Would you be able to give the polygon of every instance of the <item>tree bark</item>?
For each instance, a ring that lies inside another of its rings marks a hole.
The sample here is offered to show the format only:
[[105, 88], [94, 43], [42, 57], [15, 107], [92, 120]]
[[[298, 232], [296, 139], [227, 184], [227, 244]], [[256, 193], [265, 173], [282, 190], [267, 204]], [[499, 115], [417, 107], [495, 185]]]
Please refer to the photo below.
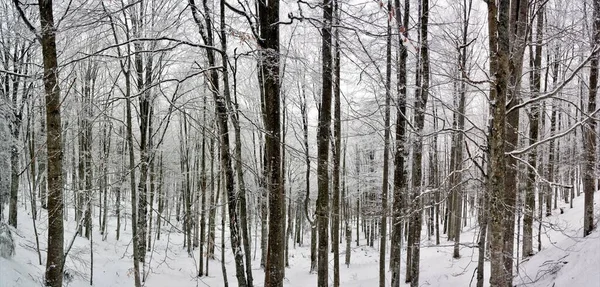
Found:
[[420, 50], [421, 74], [421, 86], [417, 88], [417, 93], [415, 101], [414, 121], [415, 131], [415, 137], [413, 145], [412, 180], [411, 216], [409, 230], [409, 236], [413, 240], [409, 240], [408, 251], [411, 258], [407, 268], [410, 268], [410, 279], [411, 287], [419, 287], [420, 242], [421, 236], [422, 217], [421, 198], [422, 188], [421, 184], [422, 180], [422, 167], [423, 133], [426, 107], [429, 90], [429, 61], [428, 40], [429, 0], [423, 0], [421, 4], [420, 33], [421, 46]]
[[490, 59], [490, 73], [494, 79], [490, 88], [490, 114], [491, 122], [488, 140], [490, 155], [490, 175], [489, 194], [490, 198], [489, 207], [491, 270], [490, 283], [491, 287], [504, 287], [508, 285], [509, 279], [504, 263], [504, 223], [506, 218], [505, 205], [505, 187], [504, 183], [506, 171], [505, 144], [506, 136], [506, 102], [508, 85], [509, 59], [509, 22], [510, 0], [500, 0], [498, 7], [494, 1], [488, 1], [488, 20]]
[[[379, 270], [379, 287], [385, 287], [386, 285], [385, 273], [386, 274], [385, 264], [387, 235], [388, 215], [389, 163], [389, 157], [390, 120], [391, 85], [391, 78], [392, 68], [391, 63], [392, 59], [391, 50], [392, 43], [391, 22], [392, 19], [388, 19], [387, 25], [386, 48], [386, 66], [385, 99], [384, 132], [383, 170], [382, 187], [382, 192], [381, 196], [382, 200], [381, 211], [380, 239]], [[392, 11], [392, 6], [391, 1], [388, 1], [387, 6], [388, 11]], [[339, 102], [339, 95], [336, 98], [336, 113], [337, 111], [337, 105]]]
[[[533, 222], [535, 210], [535, 191], [536, 183], [537, 149], [533, 149], [528, 155], [528, 161], [529, 167], [527, 172], [527, 176], [525, 192], [525, 210], [523, 222], [523, 243], [522, 252], [523, 256], [533, 256]], [[544, 18], [544, 5], [538, 8], [537, 18], [535, 55], [532, 48], [530, 48], [530, 86], [532, 91], [531, 96], [533, 98], [539, 96], [541, 87], [541, 70], [542, 46]], [[529, 126], [529, 146], [538, 141], [539, 123], [539, 103], [534, 103], [531, 108], [528, 114]], [[539, 207], [541, 209], [541, 201]]]
[[[528, 0], [512, 0], [510, 4], [510, 12], [509, 35], [507, 40], [509, 44], [508, 65], [509, 65], [507, 97], [507, 111], [519, 104], [521, 95], [520, 94], [524, 52], [526, 45], [526, 34], [528, 27]], [[505, 269], [507, 273], [507, 285], [512, 287], [513, 261], [515, 234], [515, 223], [517, 191], [517, 180], [518, 175], [517, 158], [512, 156], [506, 157], [505, 191], [505, 199], [506, 208], [504, 227], [504, 259]], [[518, 148], [519, 138], [519, 117], [520, 109], [514, 109], [506, 115], [506, 137], [505, 152], [510, 152]]]
[[43, 1], [38, 1], [41, 27], [41, 40], [44, 75], [43, 79], [45, 92], [46, 106], [47, 138], [46, 145], [47, 149], [48, 175], [48, 248], [46, 261], [45, 286], [61, 287], [63, 275], [63, 240], [64, 236], [63, 221], [63, 180], [62, 171], [63, 163], [61, 113], [60, 108], [61, 104], [60, 89], [58, 79], [58, 65], [56, 49], [56, 30], [54, 24], [52, 0]]
[[332, 82], [332, 30], [333, 8], [332, 1], [328, 0], [323, 0], [323, 24], [321, 28], [322, 38], [322, 92], [321, 105], [319, 111], [319, 119], [317, 139], [317, 155], [318, 163], [317, 168], [318, 180], [318, 187], [317, 208], [316, 212], [318, 228], [318, 278], [317, 287], [328, 287], [328, 268], [329, 262], [328, 257], [329, 233], [329, 173], [328, 169], [331, 116]]
[[[587, 129], [584, 130], [584, 152], [586, 161], [585, 163], [583, 184], [584, 188], [584, 236], [589, 235], [594, 229], [594, 192], [596, 191], [595, 180], [595, 166], [597, 165], [596, 152], [597, 141], [596, 126], [596, 120], [593, 118], [596, 111], [596, 100], [598, 81], [598, 53], [596, 53], [591, 60], [590, 68], [588, 106], [587, 110], [589, 118], [586, 119]], [[598, 47], [600, 44], [600, 5], [599, 1], [593, 1], [593, 32], [592, 47]]]
[[[234, 255], [237, 281], [239, 286], [247, 286], [247, 281], [244, 270], [243, 253], [241, 249], [241, 243], [239, 231], [239, 216], [237, 210], [237, 198], [234, 186], [234, 180], [231, 157], [228, 122], [227, 95], [223, 96], [219, 95], [219, 82], [217, 70], [212, 69], [209, 73], [207, 78], [209, 88], [212, 92], [215, 103], [215, 107], [216, 121], [218, 126], [219, 146], [220, 166], [224, 173], [224, 185], [227, 196], [231, 248]], [[200, 34], [205, 44], [209, 46], [214, 46], [211, 17], [207, 16], [211, 14], [206, 0], [203, 1], [205, 15], [204, 16], [205, 23], [202, 23], [199, 11], [194, 0], [189, 0], [191, 12]], [[210, 67], [214, 67], [216, 63], [214, 52], [211, 48], [206, 48], [207, 59]], [[227, 74], [224, 72], [224, 85], [223, 89], [224, 93], [229, 93], [229, 88]], [[224, 62], [223, 67], [229, 64]]]
[[280, 98], [279, 44], [279, 25], [273, 24], [279, 22], [279, 0], [265, 2], [259, 1], [258, 7], [261, 39], [259, 43], [262, 50], [261, 71], [264, 81], [264, 108], [265, 142], [266, 186], [269, 193], [269, 229], [267, 257], [265, 271], [265, 286], [283, 286], [284, 273], [285, 231], [285, 192], [283, 185], [281, 170], [281, 155]]
[[407, 84], [406, 65], [408, 53], [403, 41], [408, 38], [409, 16], [410, 0], [405, 0], [404, 7], [404, 16], [401, 12], [400, 0], [395, 0], [395, 4], [396, 24], [399, 36], [398, 35], [399, 59], [397, 65], [397, 101], [395, 140], [394, 171], [392, 221], [391, 249], [390, 253], [391, 283], [392, 287], [400, 287], [401, 240], [402, 241], [403, 220], [404, 196], [406, 181], [405, 159], [407, 155], [407, 151], [405, 146], [406, 138], [406, 110]]
[[[340, 53], [339, 28], [335, 28], [334, 33], [334, 39], [333, 80], [334, 113], [333, 128], [333, 144], [332, 159], [333, 163], [332, 174], [333, 178], [332, 183], [332, 208], [331, 229], [332, 231], [331, 238], [333, 253], [333, 287], [340, 287], [339, 256], [340, 230], [340, 172], [341, 150], [341, 100], [340, 96], [341, 92], [340, 81]], [[334, 25], [338, 26], [340, 22], [339, 0], [333, 0], [333, 17]]]
[[[250, 236], [249, 238], [250, 229], [248, 223], [246, 187], [243, 170], [242, 162], [242, 152], [241, 129], [239, 121], [239, 111], [237, 97], [237, 59], [236, 57], [233, 73], [233, 81], [234, 99], [227, 99], [233, 109], [232, 113], [232, 119], [235, 135], [235, 166], [239, 192], [240, 204], [239, 208], [240, 216], [240, 225], [246, 263], [246, 272], [248, 287], [252, 287], [253, 285], [252, 264], [250, 242]], [[222, 51], [228, 51], [227, 48], [225, 18], [225, 1], [221, 1], [221, 31], [222, 45]], [[221, 55], [227, 60], [227, 54], [225, 52]]]

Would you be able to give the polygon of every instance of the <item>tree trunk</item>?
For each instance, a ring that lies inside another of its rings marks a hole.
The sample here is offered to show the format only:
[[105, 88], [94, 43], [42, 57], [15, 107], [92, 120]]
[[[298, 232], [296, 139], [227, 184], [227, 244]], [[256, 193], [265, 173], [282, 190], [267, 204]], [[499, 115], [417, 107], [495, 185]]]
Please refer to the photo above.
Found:
[[63, 180], [62, 173], [63, 163], [61, 114], [60, 107], [61, 101], [58, 77], [58, 68], [56, 48], [56, 31], [54, 25], [52, 1], [38, 1], [40, 15], [42, 56], [44, 67], [44, 75], [43, 79], [45, 91], [46, 107], [47, 137], [46, 145], [47, 149], [48, 175], [48, 246], [45, 276], [45, 286], [61, 287], [63, 275], [63, 239], [64, 235], [63, 222]]
[[[206, 128], [204, 125], [202, 128], [202, 136], [200, 162], [200, 180], [199, 184], [201, 195], [201, 201], [200, 210], [201, 214], [200, 221], [200, 233], [199, 252], [198, 273], [198, 277], [205, 275], [204, 270], [204, 245], [206, 230], [206, 198], [207, 186], [206, 163]], [[207, 100], [204, 96], [203, 118], [203, 122], [206, 123], [206, 104]]]
[[[246, 187], [245, 183], [242, 162], [243, 164], [242, 153], [241, 129], [239, 121], [239, 111], [237, 97], [237, 57], [235, 60], [235, 68], [233, 71], [233, 79], [234, 101], [228, 98], [228, 102], [233, 106], [232, 121], [235, 133], [235, 167], [239, 191], [240, 203], [239, 209], [240, 215], [240, 224], [245, 257], [246, 261], [246, 271], [248, 287], [253, 287], [252, 265], [250, 244], [248, 220], [247, 207]], [[226, 39], [224, 0], [222, 1], [221, 12], [221, 38]], [[222, 40], [222, 50], [227, 51], [226, 40]], [[227, 53], [222, 53], [225, 58]]]
[[329, 0], [323, 0], [323, 24], [321, 28], [322, 38], [322, 91], [321, 106], [319, 110], [319, 119], [317, 139], [317, 155], [318, 163], [317, 168], [318, 180], [318, 187], [317, 208], [316, 212], [318, 227], [318, 287], [324, 287], [328, 286], [328, 268], [329, 262], [328, 257], [329, 233], [329, 173], [328, 169], [329, 161], [329, 149], [331, 117], [332, 79], [332, 35], [333, 3]]
[[11, 146], [11, 154], [10, 158], [11, 166], [11, 170], [9, 212], [8, 224], [16, 228], [17, 224], [18, 206], [17, 207], [18, 199], [18, 194], [20, 173], [19, 160], [19, 151], [18, 142], [20, 127], [20, 114], [16, 121], [18, 123], [13, 123], [12, 128], [11, 134], [13, 143]]
[[[525, 197], [525, 210], [523, 222], [523, 247], [522, 252], [523, 256], [533, 256], [533, 222], [535, 210], [535, 191], [536, 183], [537, 149], [533, 149], [528, 155], [528, 164]], [[539, 96], [541, 85], [541, 65], [544, 16], [544, 5], [538, 9], [537, 18], [535, 55], [530, 47], [530, 86], [532, 91], [531, 96], [533, 98]], [[528, 114], [529, 124], [529, 146], [538, 141], [539, 121], [539, 104], [534, 102]], [[541, 201], [539, 207], [541, 209]]]
[[[223, 189], [223, 195], [221, 203], [221, 266], [223, 278], [223, 286], [228, 287], [227, 271], [225, 263], [225, 229], [226, 215], [227, 211], [226, 206], [228, 205], [228, 201], [226, 201], [226, 196], [225, 189]], [[223, 178], [223, 173], [222, 169], [219, 169], [219, 178]], [[217, 188], [217, 193], [221, 193], [221, 188]], [[220, 184], [217, 185], [220, 187]]]
[[[120, 140], [117, 146], [117, 155], [119, 159], [118, 168], [117, 170], [118, 182], [115, 187], [115, 212], [117, 217], [116, 236], [117, 242], [120, 238], [121, 220], [121, 190], [122, 184], [125, 180], [125, 176], [121, 174], [123, 174], [125, 163], [124, 157], [125, 155], [125, 148], [126, 144], [125, 140]], [[119, 138], [121, 139], [125, 138], [123, 126], [119, 126], [118, 133]]]
[[[510, 4], [510, 12], [509, 35], [507, 41], [509, 45], [508, 63], [509, 71], [508, 75], [507, 102], [506, 128], [506, 137], [505, 152], [510, 152], [517, 149], [519, 141], [519, 117], [520, 109], [516, 109], [509, 111], [520, 102], [520, 94], [524, 52], [526, 45], [526, 32], [528, 28], [528, 8], [529, 1], [523, 0], [513, 0]], [[505, 202], [504, 243], [504, 261], [506, 273], [507, 286], [512, 286], [513, 261], [515, 234], [515, 218], [517, 191], [517, 179], [518, 175], [517, 158], [509, 155], [506, 159], [505, 189], [504, 198]]]
[[422, 217], [421, 198], [422, 188], [421, 184], [422, 180], [422, 167], [423, 134], [426, 107], [429, 90], [429, 62], [428, 39], [428, 26], [429, 0], [423, 0], [421, 4], [420, 33], [421, 46], [420, 50], [421, 74], [421, 86], [417, 88], [417, 97], [415, 100], [414, 123], [415, 129], [415, 137], [413, 145], [414, 149], [412, 167], [412, 196], [411, 200], [412, 204], [409, 231], [409, 235], [412, 239], [408, 245], [408, 251], [411, 258], [407, 268], [410, 268], [410, 277], [411, 287], [419, 287], [420, 242], [421, 236]]
[[210, 194], [209, 199], [210, 209], [209, 214], [208, 225], [207, 252], [207, 257], [206, 266], [207, 270], [204, 275], [208, 276], [209, 259], [214, 259], [215, 235], [215, 223], [216, 205], [218, 201], [218, 192], [216, 193], [217, 200], [215, 200], [215, 191], [214, 187], [215, 183], [214, 163], [215, 155], [214, 144], [214, 140], [215, 139], [211, 138], [209, 147], [211, 156], [210, 169], [211, 182], [209, 190]]
[[[385, 273], [386, 274], [385, 264], [387, 235], [388, 213], [389, 163], [389, 156], [390, 120], [391, 85], [391, 78], [392, 68], [391, 64], [392, 60], [391, 49], [392, 44], [391, 21], [393, 19], [388, 19], [387, 27], [386, 52], [386, 71], [385, 94], [384, 136], [383, 167], [382, 190], [381, 199], [382, 197], [381, 214], [380, 239], [380, 244], [379, 248], [380, 252], [379, 257], [379, 287], [386, 287]], [[391, 1], [388, 1], [387, 7], [389, 11], [392, 11], [392, 6]], [[338, 109], [337, 105], [339, 102], [339, 95], [336, 99], [336, 114]]]
[[[456, 107], [457, 109], [454, 115], [457, 130], [454, 135], [455, 142], [452, 144], [453, 152], [451, 152], [451, 160], [454, 164], [452, 167], [453, 175], [451, 178], [451, 187], [455, 196], [453, 204], [454, 206], [454, 222], [453, 231], [454, 239], [453, 258], [460, 258], [460, 243], [461, 221], [463, 198], [462, 175], [463, 161], [464, 135], [462, 131], [465, 129], [465, 114], [466, 82], [465, 75], [469, 75], [470, 70], [463, 70], [461, 73], [461, 80], [459, 84], [458, 101]], [[462, 42], [459, 54], [460, 68], [467, 69], [468, 32], [472, 1], [470, 0], [467, 5], [467, 1], [463, 1], [463, 13]]]
[[393, 195], [392, 218], [391, 251], [390, 250], [391, 286], [396, 287], [400, 286], [401, 243], [402, 239], [403, 219], [404, 197], [406, 181], [405, 158], [407, 155], [407, 150], [405, 146], [406, 138], [406, 101], [407, 91], [406, 86], [407, 82], [406, 65], [408, 54], [407, 50], [403, 43], [408, 37], [409, 15], [409, 0], [405, 0], [404, 7], [404, 16], [401, 11], [400, 0], [395, 0], [395, 9], [397, 30], [399, 34], [398, 38], [399, 56], [397, 71], [397, 102], [395, 139], [394, 172]]
[[[231, 160], [228, 120], [228, 112], [226, 99], [229, 98], [228, 93], [229, 93], [228, 76], [226, 70], [224, 72], [224, 83], [223, 90], [227, 95], [221, 96], [219, 92], [219, 82], [217, 70], [211, 70], [208, 75], [207, 79], [209, 88], [212, 92], [215, 103], [215, 111], [218, 128], [220, 165], [224, 173], [224, 185], [227, 196], [231, 248], [234, 255], [237, 281], [239, 286], [247, 287], [247, 282], [244, 269], [243, 256], [239, 231], [239, 220], [237, 203], [238, 199], [235, 192], [233, 172]], [[203, 24], [200, 17], [199, 12], [194, 0], [189, 0], [190, 8], [195, 22], [199, 29], [199, 32], [205, 44], [209, 46], [214, 46], [211, 17], [207, 16], [211, 14], [206, 0], [203, 2], [205, 17], [204, 16], [205, 23]], [[206, 48], [207, 59], [210, 67], [214, 67], [216, 63], [213, 49]], [[227, 67], [227, 63], [223, 62], [223, 67]], [[206, 31], [203, 29], [206, 24]]]
[[265, 168], [267, 172], [265, 175], [266, 185], [269, 195], [269, 228], [267, 258], [265, 270], [265, 286], [283, 286], [284, 273], [285, 231], [285, 193], [281, 171], [281, 155], [280, 98], [279, 44], [279, 25], [273, 25], [279, 21], [279, 0], [266, 2], [260, 1], [258, 5], [261, 38], [259, 45], [263, 51], [260, 65], [263, 78], [264, 98], [264, 108], [263, 113], [265, 132]]
[[345, 211], [344, 214], [345, 214], [344, 218], [345, 224], [345, 239], [346, 243], [345, 254], [345, 264], [348, 268], [350, 266], [351, 254], [352, 230], [349, 222], [351, 215], [350, 208], [350, 201], [347, 196], [346, 177], [346, 150], [347, 148], [345, 143], [344, 145], [343, 162], [343, 166], [342, 170], [343, 174], [342, 189], [342, 195], [343, 203]]
[[[598, 52], [592, 58], [590, 69], [588, 104], [588, 114], [589, 118], [585, 119], [588, 128], [584, 130], [584, 158], [586, 159], [584, 171], [584, 223], [584, 236], [589, 235], [594, 229], [594, 193], [596, 190], [595, 179], [596, 151], [597, 140], [596, 127], [596, 120], [593, 118], [596, 111], [596, 100], [598, 81]], [[600, 43], [600, 5], [599, 1], [593, 1], [593, 18], [594, 20], [592, 46], [596, 48]]]
[[491, 122], [488, 142], [490, 153], [489, 165], [491, 169], [489, 175], [490, 179], [489, 190], [490, 201], [488, 210], [489, 210], [491, 260], [490, 287], [504, 287], [508, 285], [509, 279], [504, 263], [504, 234], [505, 210], [505, 187], [504, 183], [506, 171], [505, 142], [506, 138], [506, 102], [508, 85], [509, 43], [509, 31], [508, 27], [510, 4], [508, 0], [501, 0], [498, 7], [494, 1], [488, 1], [488, 20], [490, 59], [490, 73], [494, 80], [490, 85], [490, 114]]
[[[333, 163], [332, 172], [332, 197], [331, 240], [333, 252], [333, 287], [340, 287], [339, 257], [340, 229], [340, 172], [341, 150], [341, 100], [340, 96], [341, 92], [340, 81], [340, 53], [339, 28], [335, 28], [334, 33], [334, 39], [333, 80], [334, 113], [333, 126], [333, 144], [332, 159]], [[334, 26], [339, 26], [340, 21], [339, 0], [334, 0], [333, 15]]]
[[[478, 219], [479, 227], [478, 250], [477, 280], [477, 287], [484, 287], [484, 267], [486, 251], [486, 238], [488, 227], [488, 200], [487, 193], [485, 190], [479, 193], [479, 198]], [[487, 179], [487, 175], [483, 175], [485, 182], [483, 186], [485, 189], [489, 184]], [[488, 171], [490, 168], [488, 165]]]

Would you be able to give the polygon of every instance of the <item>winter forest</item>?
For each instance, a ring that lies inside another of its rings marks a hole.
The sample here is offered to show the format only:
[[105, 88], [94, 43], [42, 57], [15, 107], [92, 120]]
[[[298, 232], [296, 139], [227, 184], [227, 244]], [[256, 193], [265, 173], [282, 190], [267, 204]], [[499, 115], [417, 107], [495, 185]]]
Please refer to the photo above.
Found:
[[68, 0], [0, 0], [0, 286], [320, 286], [482, 286], [500, 287], [523, 286], [600, 286], [600, 203], [600, 130], [597, 94], [600, 47], [600, 0]]

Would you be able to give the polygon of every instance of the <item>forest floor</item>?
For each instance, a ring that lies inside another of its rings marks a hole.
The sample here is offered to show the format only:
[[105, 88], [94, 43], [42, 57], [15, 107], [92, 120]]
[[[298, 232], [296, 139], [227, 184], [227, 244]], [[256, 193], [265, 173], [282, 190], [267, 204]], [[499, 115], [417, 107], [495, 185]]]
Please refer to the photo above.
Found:
[[[544, 217], [542, 224], [542, 250], [532, 257], [520, 261], [514, 281], [515, 286], [600, 287], [600, 231], [596, 230], [587, 238], [582, 238], [583, 195], [574, 199], [574, 209], [564, 202], [558, 203], [564, 214], [557, 208], [550, 217]], [[146, 278], [145, 286], [151, 287], [168, 286], [223, 286], [220, 256], [220, 221], [217, 220], [217, 238], [216, 259], [210, 261], [208, 276], [197, 277], [198, 249], [191, 258], [183, 247], [183, 236], [175, 226], [165, 225], [160, 241], [153, 240], [153, 251], [147, 253]], [[453, 243], [442, 236], [440, 245], [436, 246], [433, 236], [430, 241], [423, 235], [420, 266], [421, 286], [476, 286], [477, 247], [476, 242], [478, 229], [474, 219], [469, 221], [461, 236], [461, 259], [452, 259]], [[31, 216], [23, 206], [19, 213], [19, 229], [12, 233], [16, 243], [16, 255], [11, 260], [0, 258], [0, 287], [27, 286], [42, 286], [45, 264], [45, 249], [47, 238], [47, 215], [43, 211], [37, 222], [42, 266], [39, 261]], [[108, 227], [109, 233], [103, 241], [98, 231], [93, 231], [93, 286], [133, 286], [132, 267], [132, 251], [130, 221], [126, 219], [126, 229], [121, 231], [121, 240], [115, 241], [115, 218], [111, 218]], [[365, 246], [366, 240], [361, 237], [361, 246], [356, 246], [354, 229], [350, 267], [343, 266], [345, 243], [340, 244], [340, 285], [353, 287], [364, 286], [371, 287], [378, 283], [379, 248], [377, 243], [372, 247]], [[316, 286], [317, 276], [309, 273], [310, 263], [309, 234], [305, 235], [304, 246], [294, 246], [290, 240], [289, 261], [290, 267], [285, 270], [285, 286]], [[66, 280], [64, 286], [90, 286], [91, 266], [90, 242], [81, 237], [77, 237], [67, 259], [66, 270], [70, 278]], [[234, 263], [226, 231], [225, 258], [228, 282], [232, 286], [237, 286]], [[261, 255], [257, 253], [252, 263], [255, 286], [263, 286], [264, 274], [259, 266]], [[69, 245], [76, 229], [75, 220], [65, 221], [65, 249]], [[600, 217], [600, 191], [595, 196], [596, 223]], [[405, 274], [405, 249], [402, 249], [402, 279]], [[486, 287], [489, 277], [489, 262], [485, 262]], [[330, 283], [333, 275], [332, 270], [333, 262], [331, 253], [330, 258]], [[537, 250], [537, 230], [534, 234], [534, 249]], [[390, 271], [385, 275], [389, 283]]]

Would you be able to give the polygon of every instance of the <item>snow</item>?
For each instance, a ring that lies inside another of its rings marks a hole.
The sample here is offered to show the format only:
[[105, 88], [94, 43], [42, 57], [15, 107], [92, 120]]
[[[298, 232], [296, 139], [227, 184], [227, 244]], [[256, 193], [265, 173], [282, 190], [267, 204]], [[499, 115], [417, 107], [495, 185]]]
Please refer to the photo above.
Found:
[[6, 258], [10, 258], [14, 255], [15, 249], [14, 241], [12, 235], [10, 228], [6, 223], [2, 222], [0, 222], [0, 257]]
[[[600, 287], [600, 231], [596, 231], [586, 238], [582, 238], [583, 196], [575, 198], [573, 210], [564, 204], [564, 215], [557, 211], [550, 217], [544, 217], [542, 250], [531, 258], [521, 261], [514, 282], [515, 286]], [[215, 250], [216, 259], [210, 261], [208, 276], [197, 278], [198, 249], [194, 250], [194, 255], [189, 257], [183, 245], [183, 235], [167, 224], [162, 230], [161, 241], [153, 239], [154, 251], [147, 253], [146, 276], [145, 286], [223, 286], [220, 262], [220, 224], [216, 230], [217, 242]], [[477, 249], [476, 245], [477, 233], [476, 221], [472, 220], [461, 235], [461, 259], [452, 259], [452, 242], [441, 236], [441, 245], [437, 246], [424, 235], [422, 240], [420, 286], [476, 286]], [[0, 258], [0, 287], [27, 286], [41, 286], [43, 281], [47, 235], [47, 219], [45, 211], [41, 212], [37, 225], [41, 250], [42, 265], [39, 265], [31, 217], [24, 208], [19, 213], [19, 228], [12, 234], [16, 244], [16, 255], [11, 259]], [[114, 240], [116, 218], [112, 217], [107, 228], [109, 232], [104, 241], [98, 231], [94, 230], [93, 251], [93, 286], [133, 286], [131, 233], [129, 218], [121, 233], [121, 241]], [[362, 286], [371, 287], [378, 283], [379, 255], [377, 243], [374, 247], [365, 246], [365, 240], [361, 236], [361, 246], [356, 246], [354, 229], [353, 234], [351, 266], [344, 266], [345, 241], [340, 246], [340, 272], [341, 286], [358, 287]], [[290, 267], [285, 270], [285, 286], [307, 287], [316, 285], [317, 275], [309, 273], [310, 265], [310, 239], [307, 233], [303, 245], [294, 247], [290, 240]], [[90, 286], [90, 264], [89, 241], [78, 236], [66, 262], [66, 270], [72, 278], [64, 282], [64, 286]], [[235, 270], [230, 242], [226, 240], [226, 262], [228, 279], [230, 286], [236, 286]], [[253, 272], [255, 286], [263, 286], [264, 274], [260, 268], [260, 252], [253, 252]], [[65, 247], [71, 241], [76, 227], [73, 219], [65, 223]], [[406, 249], [402, 249], [401, 280], [404, 281]], [[333, 277], [333, 261], [330, 253], [330, 285]], [[489, 276], [489, 262], [485, 262], [486, 286]], [[391, 272], [387, 271], [386, 278], [389, 286]], [[600, 193], [596, 193], [595, 198], [599, 201]], [[600, 211], [597, 203], [595, 210]], [[97, 216], [93, 221], [97, 225]]]

